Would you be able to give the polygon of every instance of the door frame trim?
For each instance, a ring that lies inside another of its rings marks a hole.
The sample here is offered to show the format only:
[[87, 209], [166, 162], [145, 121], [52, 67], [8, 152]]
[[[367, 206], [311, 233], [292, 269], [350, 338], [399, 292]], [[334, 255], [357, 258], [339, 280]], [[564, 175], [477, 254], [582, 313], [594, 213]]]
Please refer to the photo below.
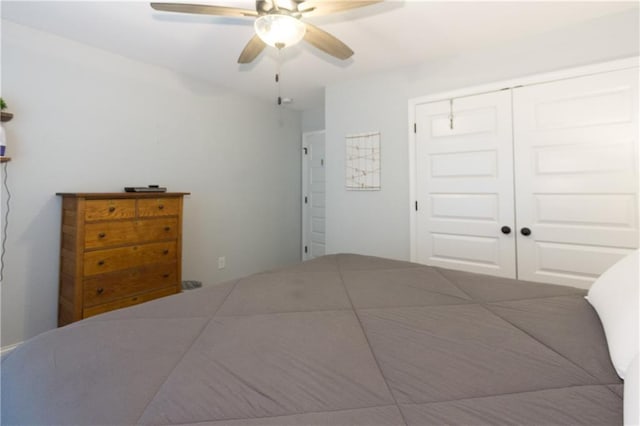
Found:
[[609, 61], [578, 67], [573, 67], [557, 71], [529, 75], [512, 79], [496, 81], [491, 83], [469, 87], [412, 98], [408, 102], [408, 145], [409, 163], [408, 167], [409, 189], [409, 201], [410, 261], [417, 262], [417, 239], [415, 234], [417, 229], [417, 216], [415, 208], [417, 180], [416, 135], [414, 128], [416, 121], [415, 108], [421, 104], [428, 103], [493, 92], [508, 89], [556, 81], [625, 69], [636, 68], [640, 67], [640, 55], [619, 60]]
[[305, 253], [304, 249], [305, 245], [308, 246], [310, 252], [310, 244], [308, 240], [307, 230], [310, 208], [310, 204], [304, 202], [305, 196], [308, 196], [309, 184], [308, 179], [309, 169], [309, 165], [303, 149], [309, 149], [308, 138], [312, 136], [322, 134], [326, 137], [326, 130], [318, 130], [316, 131], [303, 132], [301, 140], [301, 160], [302, 164], [301, 171], [301, 195], [300, 199], [301, 205], [301, 226], [302, 226], [300, 251], [301, 255], [301, 260], [304, 261], [309, 259], [309, 253]]

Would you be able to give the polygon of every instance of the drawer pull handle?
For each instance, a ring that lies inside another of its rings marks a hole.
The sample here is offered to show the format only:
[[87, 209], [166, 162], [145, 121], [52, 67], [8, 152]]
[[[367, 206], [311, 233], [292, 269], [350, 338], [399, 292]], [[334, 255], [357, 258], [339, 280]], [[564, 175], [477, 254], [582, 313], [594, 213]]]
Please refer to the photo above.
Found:
[[112, 206], [108, 208], [109, 212], [114, 212], [116, 209], [116, 207]]
[[102, 288], [98, 288], [96, 291], [97, 294], [100, 295], [104, 292], [104, 289]]
[[104, 260], [100, 260], [99, 262], [98, 260], [98, 265], [101, 266], [103, 266], [105, 262]]
[[165, 273], [164, 275], [163, 273], [163, 278], [167, 278], [171, 275], [169, 273]]
[[169, 254], [169, 250], [168, 249], [164, 249], [166, 250], [163, 250], [163, 254], [165, 255]]
[[165, 209], [164, 208], [164, 205], [160, 204], [159, 206], [158, 204], [158, 209], [161, 210]]
[[168, 226], [167, 226], [163, 229], [167, 232], [168, 232], [172, 229]]
[[138, 300], [138, 297], [133, 297], [135, 298], [132, 298], [133, 303], [134, 302]]
[[106, 234], [103, 232], [102, 232], [98, 234], [98, 237], [101, 239], [106, 237]]

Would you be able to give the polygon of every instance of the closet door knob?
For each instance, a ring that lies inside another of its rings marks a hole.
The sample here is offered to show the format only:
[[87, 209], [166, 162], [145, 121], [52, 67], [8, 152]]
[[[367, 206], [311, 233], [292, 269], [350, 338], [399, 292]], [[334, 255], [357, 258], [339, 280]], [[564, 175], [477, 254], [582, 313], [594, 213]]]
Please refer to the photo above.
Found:
[[525, 227], [520, 230], [522, 231], [520, 231], [523, 236], [527, 236], [531, 235], [531, 230], [529, 228]]
[[501, 232], [506, 235], [510, 234], [511, 232], [511, 228], [508, 226], [504, 226], [501, 228]]

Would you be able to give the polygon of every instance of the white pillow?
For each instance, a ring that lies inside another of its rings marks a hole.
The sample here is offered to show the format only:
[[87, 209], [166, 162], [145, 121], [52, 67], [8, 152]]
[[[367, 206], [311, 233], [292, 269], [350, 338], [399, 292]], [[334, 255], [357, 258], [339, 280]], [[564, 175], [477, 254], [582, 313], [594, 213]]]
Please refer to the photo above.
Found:
[[624, 382], [624, 426], [640, 426], [640, 354], [636, 354], [635, 358], [627, 368], [626, 375]]
[[638, 335], [639, 331], [639, 302], [640, 292], [639, 288], [640, 250], [636, 250], [615, 264], [601, 275], [590, 288], [587, 298], [598, 314], [604, 329], [612, 362], [619, 376], [624, 379], [626, 370], [633, 359], [639, 351]]

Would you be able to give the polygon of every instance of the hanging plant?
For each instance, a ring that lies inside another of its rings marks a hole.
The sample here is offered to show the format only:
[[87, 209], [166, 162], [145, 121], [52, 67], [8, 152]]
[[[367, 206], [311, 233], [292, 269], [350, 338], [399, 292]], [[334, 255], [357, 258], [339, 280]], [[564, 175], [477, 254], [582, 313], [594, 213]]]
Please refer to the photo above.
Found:
[[13, 118], [13, 114], [4, 110], [7, 108], [7, 105], [3, 98], [0, 97], [0, 106], [1, 116], [0, 118], [1, 122], [5, 122], [9, 121]]

